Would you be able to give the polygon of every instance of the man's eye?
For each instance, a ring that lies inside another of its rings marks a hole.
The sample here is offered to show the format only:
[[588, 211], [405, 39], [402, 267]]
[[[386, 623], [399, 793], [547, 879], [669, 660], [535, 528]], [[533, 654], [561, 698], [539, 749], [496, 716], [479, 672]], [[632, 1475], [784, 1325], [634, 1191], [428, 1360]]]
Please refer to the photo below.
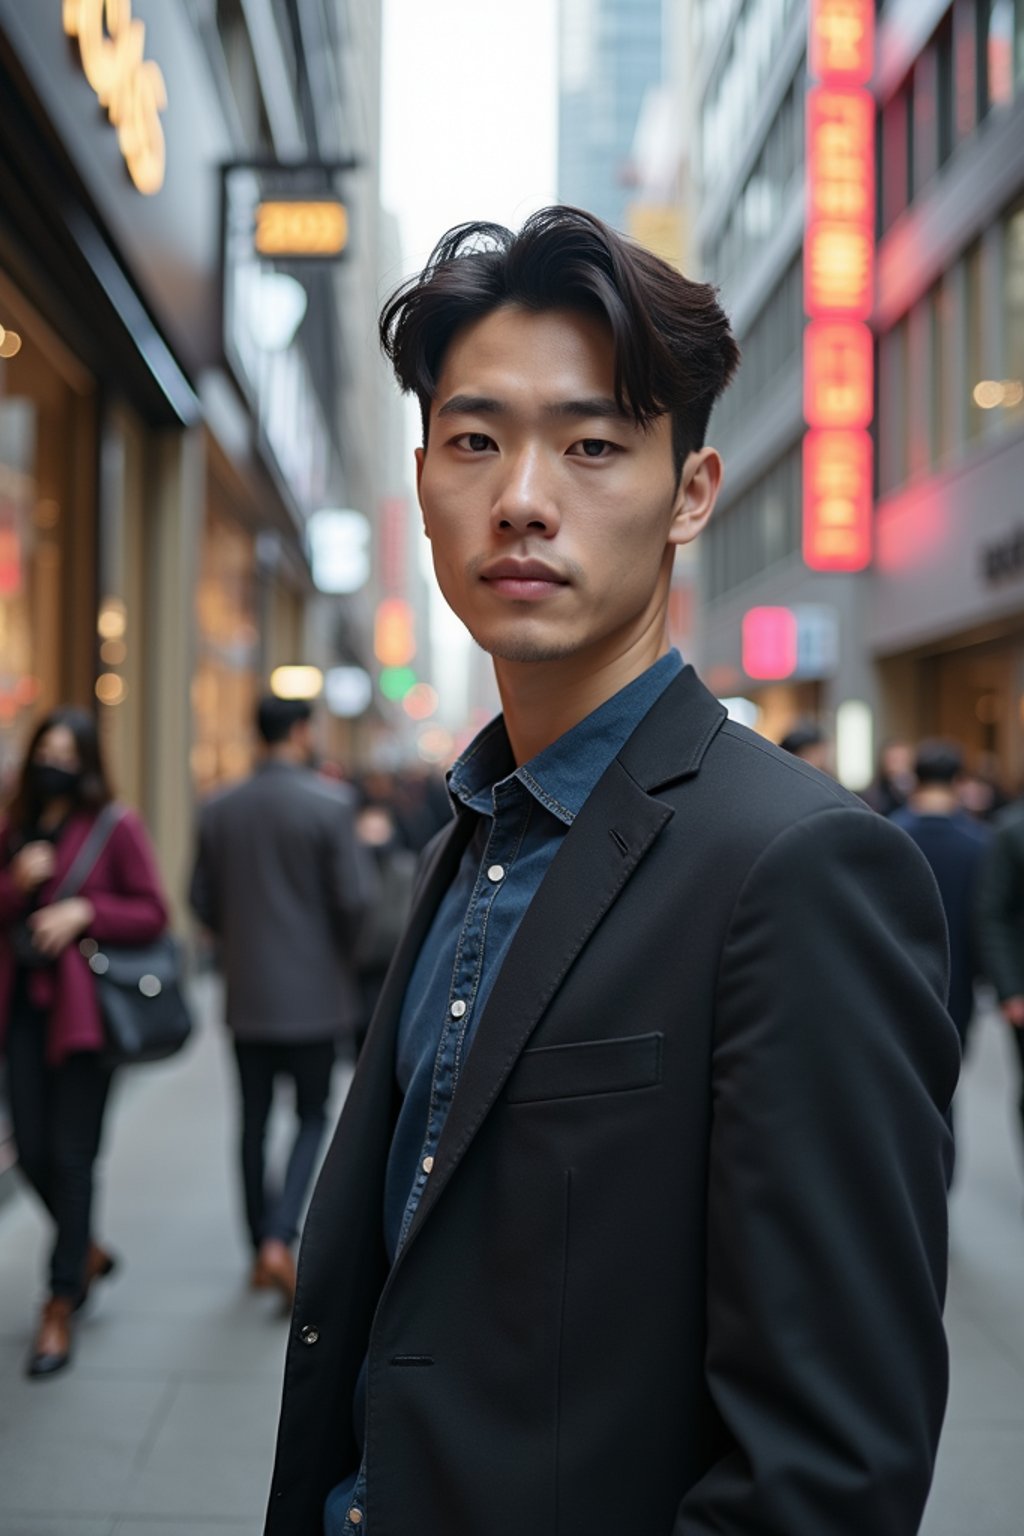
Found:
[[477, 432], [469, 432], [461, 435], [454, 440], [456, 446], [463, 448], [472, 453], [479, 453], [486, 452], [493, 445], [493, 441], [488, 435]]
[[608, 457], [612, 455], [616, 446], [607, 440], [588, 438], [573, 444], [570, 453], [575, 456], [580, 456], [595, 459]]

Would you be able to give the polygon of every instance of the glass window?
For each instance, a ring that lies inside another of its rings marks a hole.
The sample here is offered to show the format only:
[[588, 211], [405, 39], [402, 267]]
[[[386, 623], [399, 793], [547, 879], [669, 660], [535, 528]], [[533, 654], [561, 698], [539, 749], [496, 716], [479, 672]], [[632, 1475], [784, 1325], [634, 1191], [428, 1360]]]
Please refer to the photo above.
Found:
[[935, 47], [936, 67], [937, 121], [937, 150], [939, 167], [945, 164], [951, 155], [955, 139], [954, 127], [953, 68], [953, 28], [951, 16], [947, 15], [937, 33]]
[[89, 472], [95, 447], [94, 399], [91, 380], [19, 294], [0, 278], [0, 514], [0, 792], [5, 791], [20, 760], [26, 730], [36, 714], [70, 698], [79, 703], [91, 702], [95, 612], [92, 584], [94, 573], [94, 513]]
[[954, 308], [951, 290], [943, 280], [934, 286], [929, 297], [931, 328], [931, 365], [929, 377], [931, 460], [934, 467], [940, 465], [954, 445], [956, 408], [953, 384], [954, 327]]
[[967, 437], [972, 441], [981, 435], [984, 423], [984, 412], [976, 396], [976, 387], [986, 380], [984, 338], [983, 256], [980, 242], [976, 242], [967, 252], [965, 262], [966, 345], [967, 353], [967, 387], [970, 393], [967, 417]]
[[957, 143], [973, 135], [977, 126], [979, 95], [977, 15], [973, 0], [957, 0], [953, 14], [954, 30], [953, 39], [954, 117]]
[[908, 444], [909, 428], [907, 408], [908, 374], [908, 318], [904, 317], [883, 339], [880, 350], [879, 441], [879, 471], [880, 487], [883, 494], [894, 491], [905, 483], [908, 472], [909, 457]]
[[1004, 383], [1004, 410], [1016, 422], [1024, 421], [1024, 201], [1020, 201], [1008, 216], [1004, 228], [1004, 307], [1005, 317], [1006, 379]]
[[1017, 0], [978, 0], [979, 112], [983, 117], [989, 110], [1010, 104], [1014, 94], [1014, 59]]
[[909, 140], [908, 117], [908, 88], [903, 88], [884, 108], [881, 121], [881, 157], [882, 223], [883, 229], [888, 229], [906, 208], [909, 198], [908, 157]]
[[909, 156], [912, 172], [911, 198], [927, 185], [938, 168], [938, 113], [937, 84], [938, 72], [937, 49], [933, 46], [922, 55], [915, 67], [913, 82], [913, 110], [912, 135]]

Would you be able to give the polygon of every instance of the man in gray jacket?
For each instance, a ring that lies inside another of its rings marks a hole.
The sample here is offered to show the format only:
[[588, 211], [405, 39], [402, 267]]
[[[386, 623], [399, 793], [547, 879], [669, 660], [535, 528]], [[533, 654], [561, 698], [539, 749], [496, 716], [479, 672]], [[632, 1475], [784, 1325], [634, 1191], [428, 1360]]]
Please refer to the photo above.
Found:
[[[373, 871], [354, 833], [354, 797], [347, 787], [325, 781], [312, 771], [312, 711], [309, 703], [266, 696], [259, 705], [256, 724], [266, 748], [262, 763], [247, 781], [213, 797], [201, 810], [197, 856], [190, 888], [190, 902], [199, 920], [219, 938], [227, 991], [227, 1024], [234, 1037], [241, 1095], [241, 1160], [246, 1219], [254, 1250], [253, 1286], [279, 1289], [289, 1302], [294, 1294], [295, 1268], [291, 1250], [325, 1130], [325, 1110], [337, 1040], [355, 1025], [359, 1007], [351, 962], [352, 946], [373, 882]], [[280, 1191], [268, 1191], [263, 1147], [276, 1078], [292, 1078], [298, 1126]]]

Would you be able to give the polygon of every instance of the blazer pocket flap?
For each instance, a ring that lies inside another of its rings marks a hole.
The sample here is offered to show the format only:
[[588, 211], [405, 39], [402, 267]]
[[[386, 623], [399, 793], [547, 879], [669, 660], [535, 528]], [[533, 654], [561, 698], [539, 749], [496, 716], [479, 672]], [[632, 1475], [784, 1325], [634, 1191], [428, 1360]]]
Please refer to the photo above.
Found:
[[644, 1035], [593, 1041], [583, 1041], [524, 1050], [509, 1079], [504, 1094], [506, 1102], [518, 1103], [597, 1095], [655, 1086], [661, 1081], [662, 1033], [655, 1032]]

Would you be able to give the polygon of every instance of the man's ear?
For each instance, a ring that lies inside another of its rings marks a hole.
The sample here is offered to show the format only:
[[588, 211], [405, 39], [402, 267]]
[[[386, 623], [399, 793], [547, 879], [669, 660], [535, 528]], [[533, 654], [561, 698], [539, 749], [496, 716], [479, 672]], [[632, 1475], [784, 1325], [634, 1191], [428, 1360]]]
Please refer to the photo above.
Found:
[[427, 519], [427, 515], [422, 496], [422, 480], [425, 458], [425, 447], [420, 446], [415, 449], [416, 479], [417, 498], [419, 503], [425, 536], [429, 539], [430, 535]]
[[722, 483], [723, 471], [722, 459], [715, 449], [706, 447], [690, 453], [686, 458], [677, 491], [668, 541], [672, 545], [683, 545], [692, 541], [702, 532], [711, 516]]

